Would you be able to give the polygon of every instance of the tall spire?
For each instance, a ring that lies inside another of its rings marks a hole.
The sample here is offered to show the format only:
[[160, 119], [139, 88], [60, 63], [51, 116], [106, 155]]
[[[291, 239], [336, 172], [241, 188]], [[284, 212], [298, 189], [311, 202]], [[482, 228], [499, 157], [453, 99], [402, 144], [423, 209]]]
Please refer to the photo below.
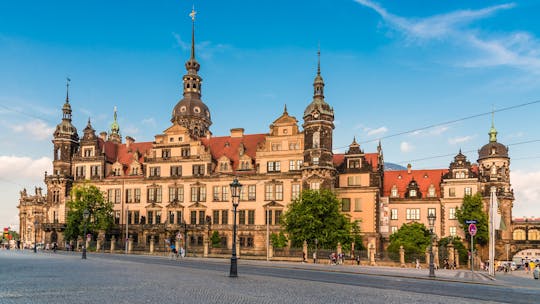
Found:
[[69, 103], [69, 92], [70, 78], [68, 77], [66, 77], [66, 103]]
[[71, 117], [72, 111], [71, 106], [69, 103], [69, 92], [70, 78], [67, 77], [66, 80], [66, 99], [62, 109], [63, 113], [63, 120], [65, 120], [71, 122]]
[[488, 133], [490, 137], [489, 140], [491, 142], [496, 142], [497, 140], [497, 133], [498, 133], [495, 128], [494, 123], [494, 110], [492, 110], [492, 122], [491, 127], [489, 133]]
[[317, 51], [318, 59], [317, 74], [318, 75], [320, 76], [320, 44], [319, 42], [318, 49], [318, 53]]
[[121, 143], [120, 127], [119, 126], [117, 119], [117, 108], [118, 107], [114, 106], [114, 120], [112, 124], [111, 125], [111, 132], [109, 135], [109, 140], [114, 142]]
[[193, 5], [192, 11], [189, 15], [192, 19], [192, 36], [191, 53], [191, 58], [194, 59], [195, 59], [195, 36], [194, 32], [195, 20], [196, 12]]
[[320, 45], [317, 52], [318, 59], [317, 68], [317, 74], [315, 78], [313, 86], [314, 86], [314, 99], [324, 99], [324, 83], [323, 79], [321, 75], [320, 66]]

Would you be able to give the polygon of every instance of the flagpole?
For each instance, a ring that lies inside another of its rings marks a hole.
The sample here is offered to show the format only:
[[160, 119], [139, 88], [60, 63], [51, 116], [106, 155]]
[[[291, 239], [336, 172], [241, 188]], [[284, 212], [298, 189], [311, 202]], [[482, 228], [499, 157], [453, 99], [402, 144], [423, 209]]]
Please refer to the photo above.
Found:
[[495, 252], [495, 230], [494, 223], [495, 207], [494, 209], [495, 203], [495, 195], [496, 187], [491, 187], [490, 190], [489, 216], [489, 266], [488, 271], [490, 276], [495, 276], [494, 260]]

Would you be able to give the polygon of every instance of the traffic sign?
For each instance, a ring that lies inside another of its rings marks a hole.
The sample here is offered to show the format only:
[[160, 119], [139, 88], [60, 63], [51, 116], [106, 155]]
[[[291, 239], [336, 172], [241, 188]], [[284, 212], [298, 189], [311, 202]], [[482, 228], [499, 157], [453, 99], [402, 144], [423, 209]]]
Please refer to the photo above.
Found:
[[469, 234], [474, 237], [477, 232], [477, 228], [476, 224], [472, 223], [468, 226], [468, 227]]
[[465, 223], [468, 224], [477, 224], [477, 220], [466, 220]]

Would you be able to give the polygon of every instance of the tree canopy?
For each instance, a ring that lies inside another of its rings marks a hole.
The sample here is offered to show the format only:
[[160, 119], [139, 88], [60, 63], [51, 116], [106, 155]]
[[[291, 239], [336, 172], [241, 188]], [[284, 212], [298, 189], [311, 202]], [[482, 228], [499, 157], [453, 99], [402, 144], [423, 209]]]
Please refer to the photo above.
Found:
[[288, 240], [282, 231], [280, 231], [279, 234], [273, 233], [270, 235], [270, 239], [272, 244], [274, 248], [282, 248], [286, 246]]
[[73, 188], [71, 192], [71, 198], [67, 203], [68, 210], [67, 219], [67, 226], [65, 232], [64, 232], [66, 240], [70, 240], [77, 239], [78, 236], [82, 236], [85, 222], [83, 219], [83, 213], [85, 209], [89, 211], [89, 217], [86, 222], [86, 232], [94, 234], [100, 230], [108, 230], [113, 224], [113, 204], [105, 200], [102, 192], [95, 185], [81, 185]]
[[394, 233], [390, 235], [390, 244], [387, 250], [393, 253], [398, 253], [401, 245], [403, 247], [406, 254], [409, 255], [423, 254], [430, 244], [430, 231], [421, 223], [414, 222], [412, 223], [404, 224]]
[[466, 220], [477, 220], [477, 232], [474, 238], [475, 243], [482, 245], [486, 245], [488, 242], [488, 218], [487, 214], [484, 210], [484, 206], [481, 194], [477, 193], [476, 195], [472, 196], [465, 196], [463, 200], [462, 206], [456, 210], [456, 216], [459, 222], [460, 226], [463, 230], [465, 234], [468, 241], [470, 241], [470, 235], [468, 231], [468, 224], [465, 223]]
[[[293, 247], [302, 247], [304, 240], [313, 248], [315, 239], [318, 240], [319, 247], [326, 248], [336, 248], [338, 241], [343, 245], [349, 245], [353, 240], [353, 232], [359, 229], [353, 230], [353, 226], [357, 223], [351, 223], [350, 219], [340, 211], [340, 207], [341, 203], [333, 192], [329, 190], [321, 189], [323, 190], [304, 190], [299, 198], [294, 200], [289, 206], [288, 210], [283, 214], [283, 224], [291, 242]], [[359, 234], [355, 238], [359, 240]]]

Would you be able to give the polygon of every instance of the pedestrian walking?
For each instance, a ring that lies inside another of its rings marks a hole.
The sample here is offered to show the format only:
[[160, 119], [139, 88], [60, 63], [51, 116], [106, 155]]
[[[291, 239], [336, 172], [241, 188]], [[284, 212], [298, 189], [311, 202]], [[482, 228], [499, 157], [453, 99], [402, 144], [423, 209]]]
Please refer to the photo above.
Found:
[[536, 267], [534, 269], [533, 274], [533, 278], [536, 280], [538, 280], [540, 276], [540, 265], [536, 265]]

